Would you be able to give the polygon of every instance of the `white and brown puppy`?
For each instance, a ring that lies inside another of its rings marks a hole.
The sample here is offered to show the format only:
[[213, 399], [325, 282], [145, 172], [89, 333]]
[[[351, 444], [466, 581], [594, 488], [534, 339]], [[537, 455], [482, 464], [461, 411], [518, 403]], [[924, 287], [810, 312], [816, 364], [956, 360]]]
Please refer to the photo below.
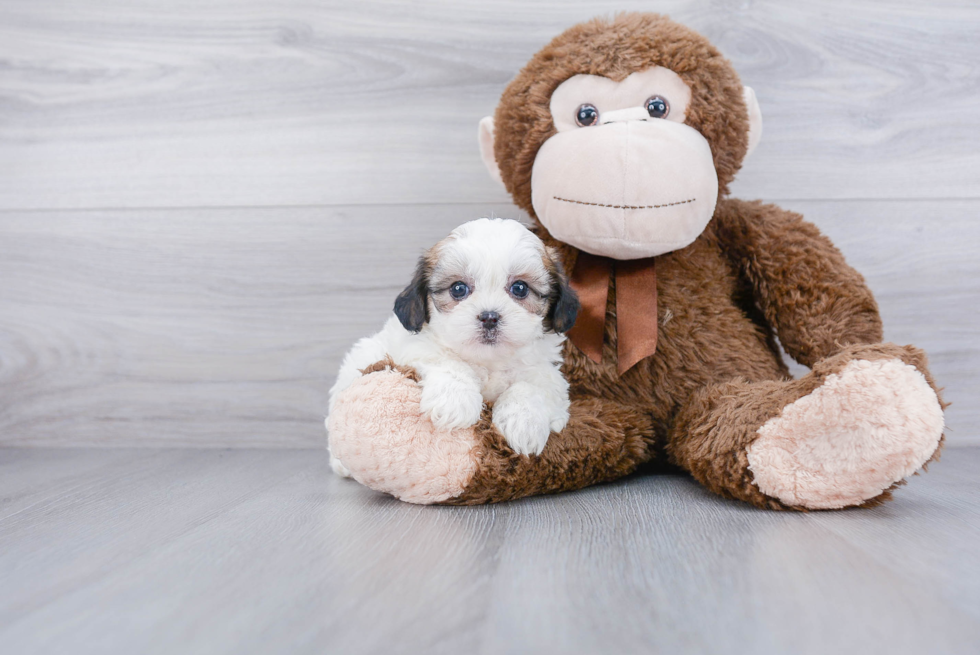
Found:
[[[560, 372], [563, 334], [573, 326], [580, 305], [556, 258], [535, 235], [516, 220], [483, 218], [463, 224], [421, 257], [414, 279], [395, 301], [394, 314], [377, 335], [359, 340], [344, 359], [337, 380], [330, 392], [330, 410], [339, 394], [361, 375], [361, 370], [388, 357], [396, 364], [414, 368], [420, 376], [422, 410], [435, 425], [447, 429], [472, 426], [478, 421], [485, 402], [493, 403], [492, 420], [510, 445], [519, 454], [541, 454], [552, 431], [563, 430], [569, 416], [568, 384]], [[343, 465], [331, 456], [334, 471], [346, 476]]]

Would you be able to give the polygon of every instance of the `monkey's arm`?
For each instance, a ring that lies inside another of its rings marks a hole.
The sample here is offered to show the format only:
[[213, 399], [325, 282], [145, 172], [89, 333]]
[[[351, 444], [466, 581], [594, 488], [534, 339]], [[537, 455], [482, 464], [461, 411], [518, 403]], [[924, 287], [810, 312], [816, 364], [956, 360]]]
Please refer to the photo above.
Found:
[[357, 482], [411, 503], [479, 504], [576, 489], [625, 476], [650, 459], [650, 445], [655, 436], [651, 414], [631, 406], [595, 398], [581, 398], [572, 402], [567, 423], [560, 434], [552, 434], [540, 455], [518, 455], [494, 426], [490, 409], [485, 409], [476, 426], [451, 430], [435, 428], [422, 414], [420, 407], [422, 394], [417, 371], [382, 361], [369, 368], [339, 395], [328, 422], [330, 450]]
[[846, 345], [879, 343], [882, 339], [882, 326], [876, 303], [862, 276], [846, 263], [841, 253], [815, 226], [803, 220], [800, 215], [766, 204], [727, 199], [719, 202], [714, 218], [715, 232], [721, 246], [751, 285], [758, 305], [790, 356], [807, 366], [841, 351]]

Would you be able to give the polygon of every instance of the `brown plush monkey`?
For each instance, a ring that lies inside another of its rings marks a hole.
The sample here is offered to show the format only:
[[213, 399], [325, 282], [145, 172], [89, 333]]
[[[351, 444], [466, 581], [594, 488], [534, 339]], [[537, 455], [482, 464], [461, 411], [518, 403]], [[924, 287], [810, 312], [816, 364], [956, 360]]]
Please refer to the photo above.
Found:
[[[875, 504], [888, 498], [890, 490], [936, 455], [943, 439], [942, 402], [921, 350], [884, 343], [876, 303], [861, 277], [814, 226], [776, 206], [727, 198], [728, 185], [761, 133], [761, 116], [752, 91], [743, 87], [729, 62], [702, 36], [657, 14], [624, 14], [612, 20], [594, 20], [569, 29], [536, 54], [505, 91], [494, 117], [480, 123], [480, 145], [489, 168], [533, 220], [539, 236], [560, 252], [584, 307], [564, 351], [564, 372], [571, 386], [571, 417], [564, 431], [552, 435], [541, 456], [516, 456], [485, 417], [476, 427], [442, 434], [418, 414], [419, 389], [414, 374], [379, 362], [342, 395], [329, 419], [331, 449], [359, 482], [411, 502], [475, 504], [573, 489], [626, 475], [648, 461], [679, 465], [714, 493], [772, 509], [823, 509]], [[790, 356], [813, 370], [794, 381], [780, 358], [776, 336]]]

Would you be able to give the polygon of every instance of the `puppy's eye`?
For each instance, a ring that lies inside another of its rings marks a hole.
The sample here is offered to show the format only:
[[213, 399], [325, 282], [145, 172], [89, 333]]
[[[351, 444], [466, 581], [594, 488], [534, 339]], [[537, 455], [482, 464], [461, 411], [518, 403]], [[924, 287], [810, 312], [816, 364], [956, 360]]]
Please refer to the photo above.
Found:
[[580, 126], [585, 127], [594, 125], [597, 123], [599, 115], [598, 110], [594, 105], [588, 103], [580, 105], [576, 111], [576, 123]]
[[669, 104], [666, 99], [658, 95], [656, 95], [649, 98], [645, 103], [645, 107], [652, 118], [665, 118], [669, 112]]
[[467, 284], [461, 281], [455, 281], [449, 288], [449, 292], [452, 298], [456, 300], [461, 300], [469, 294], [470, 290]]
[[529, 287], [524, 281], [518, 280], [513, 283], [510, 288], [510, 293], [517, 298], [523, 299], [528, 296], [529, 291]]

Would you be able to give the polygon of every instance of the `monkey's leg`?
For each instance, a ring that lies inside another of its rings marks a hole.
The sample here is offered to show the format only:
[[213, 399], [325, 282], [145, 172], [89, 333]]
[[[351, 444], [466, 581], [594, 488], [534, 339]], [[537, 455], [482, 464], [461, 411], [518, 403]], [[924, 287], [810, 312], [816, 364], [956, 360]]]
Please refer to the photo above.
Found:
[[553, 433], [540, 456], [516, 455], [492, 424], [490, 409], [485, 409], [481, 420], [475, 427], [450, 430], [438, 430], [419, 410], [421, 391], [413, 372], [380, 363], [339, 395], [328, 420], [331, 453], [343, 463], [355, 480], [371, 488], [413, 503], [478, 504], [508, 500], [532, 495], [576, 489], [626, 475], [649, 459], [654, 431], [650, 416], [625, 405], [590, 398], [572, 402], [568, 424], [560, 434]]
[[777, 509], [832, 509], [860, 505], [874, 505], [890, 498], [890, 489], [935, 457], [942, 442], [943, 421], [942, 402], [927, 368], [924, 354], [915, 347], [880, 344], [852, 346], [815, 364], [811, 372], [798, 380], [749, 383], [741, 380], [708, 386], [693, 394], [678, 415], [668, 435], [668, 451], [672, 460], [686, 469], [709, 490], [762, 507]]

